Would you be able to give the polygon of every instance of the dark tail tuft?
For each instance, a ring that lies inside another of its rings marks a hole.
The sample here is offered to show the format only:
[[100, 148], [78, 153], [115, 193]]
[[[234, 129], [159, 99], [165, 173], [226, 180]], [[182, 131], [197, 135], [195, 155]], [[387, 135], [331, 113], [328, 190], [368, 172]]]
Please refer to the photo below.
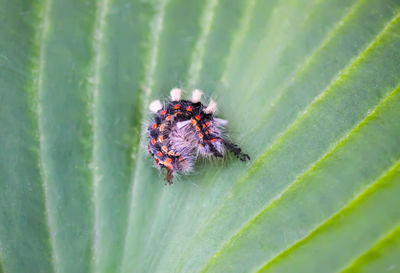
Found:
[[241, 148], [240, 148], [235, 144], [228, 141], [224, 140], [224, 143], [227, 149], [233, 152], [235, 156], [239, 159], [244, 162], [251, 159], [249, 155], [242, 152]]

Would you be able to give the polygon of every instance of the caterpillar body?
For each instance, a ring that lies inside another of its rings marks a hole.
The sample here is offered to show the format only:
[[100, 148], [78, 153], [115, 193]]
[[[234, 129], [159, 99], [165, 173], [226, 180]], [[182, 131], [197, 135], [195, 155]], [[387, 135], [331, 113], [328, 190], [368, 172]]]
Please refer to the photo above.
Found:
[[212, 156], [220, 158], [224, 157], [226, 150], [230, 151], [242, 161], [250, 160], [250, 156], [242, 152], [242, 150], [235, 144], [223, 137], [223, 131], [227, 121], [216, 117], [215, 114], [217, 105], [212, 99], [207, 107], [201, 101], [202, 91], [198, 90], [193, 91], [191, 100], [182, 100], [181, 97], [182, 90], [175, 88], [170, 91], [171, 98], [169, 102], [163, 107], [160, 101], [156, 100], [150, 103], [150, 109], [154, 114], [151, 122], [148, 128], [148, 151], [153, 157], [157, 168], [166, 169], [166, 175], [165, 179], [168, 184], [172, 184], [173, 178], [176, 173], [189, 173], [193, 168], [194, 162], [197, 156], [210, 157]]

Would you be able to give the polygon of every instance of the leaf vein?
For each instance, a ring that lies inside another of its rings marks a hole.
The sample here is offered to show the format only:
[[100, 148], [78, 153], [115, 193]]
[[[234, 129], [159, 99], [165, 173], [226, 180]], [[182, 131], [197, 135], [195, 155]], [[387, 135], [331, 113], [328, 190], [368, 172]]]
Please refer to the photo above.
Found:
[[361, 259], [366, 255], [383, 244], [388, 241], [393, 237], [397, 235], [397, 233], [400, 233], [400, 221], [396, 226], [389, 231], [382, 235], [371, 247], [367, 249], [361, 254], [356, 257], [351, 261], [348, 264], [348, 265], [337, 271], [340, 272], [345, 272], [350, 269], [357, 264], [357, 262]]
[[[155, 70], [157, 65], [157, 59], [159, 46], [159, 42], [162, 31], [165, 12], [168, 0], [159, 0], [159, 4], [153, 20], [150, 24], [151, 24], [151, 47], [149, 55], [149, 60], [145, 75], [144, 84], [144, 89], [143, 98], [140, 99], [143, 101], [143, 106], [141, 111], [142, 121], [142, 125], [144, 122], [144, 114], [147, 108], [154, 83], [153, 79], [154, 79]], [[129, 227], [131, 224], [132, 207], [133, 207], [135, 188], [135, 182], [138, 178], [138, 173], [137, 162], [136, 162], [131, 178], [131, 188], [129, 192], [128, 205], [128, 218], [123, 241], [123, 253], [121, 258], [120, 267], [118, 272], [121, 272], [123, 264], [126, 258], [127, 248], [128, 247], [127, 243]], [[141, 139], [138, 143], [139, 147], [135, 151], [132, 157], [137, 157], [142, 151], [142, 136]]]
[[[270, 103], [271, 107], [270, 106], [264, 115], [263, 114], [262, 120], [267, 120], [270, 115], [271, 115], [275, 105], [281, 100], [284, 93], [282, 91], [293, 83], [306, 69], [310, 65], [312, 61], [318, 54], [320, 52], [329, 44], [338, 33], [341, 28], [350, 20], [355, 13], [358, 8], [364, 1], [360, 0], [354, 4], [344, 16], [328, 31], [328, 35], [326, 37], [319, 46], [316, 47], [316, 48], [305, 60], [293, 74], [294, 74], [286, 83], [280, 86], [277, 92], [277, 96], [273, 98], [272, 102]], [[354, 59], [349, 62], [350, 65], [354, 60]], [[248, 134], [252, 133], [252, 129]], [[340, 72], [337, 74], [340, 75]]]
[[[309, 55], [313, 56], [315, 52], [328, 44], [331, 39], [337, 32], [340, 27], [343, 26], [346, 21], [350, 19], [362, 2], [365, 2], [365, 0], [360, 0], [354, 4], [334, 26], [326, 32], [328, 33], [327, 38], [323, 39], [319, 46], [315, 47], [318, 48]], [[306, 16], [301, 23], [302, 26], [299, 28], [299, 32], [304, 30], [305, 27], [310, 19], [312, 14], [316, 11], [319, 5], [323, 3], [323, 1], [316, 0], [313, 7], [313, 11], [306, 14]], [[255, 90], [259, 87], [262, 82], [262, 77], [255, 81], [249, 89], [248, 96], [252, 96]], [[289, 47], [287, 46], [279, 49], [280, 50], [274, 54], [279, 55], [285, 50]], [[308, 57], [306, 60], [301, 66], [307, 64]], [[278, 58], [273, 59], [276, 61]], [[288, 42], [287, 44], [292, 44]], [[275, 97], [274, 100], [275, 102]]]
[[193, 50], [193, 53], [191, 57], [191, 64], [189, 68], [189, 79], [187, 84], [189, 88], [194, 88], [198, 81], [199, 75], [202, 68], [205, 50], [205, 45], [209, 36], [210, 31], [213, 23], [214, 23], [215, 11], [219, 3], [219, 0], [208, 0], [204, 9], [201, 21], [201, 27], [202, 27], [200, 35]]
[[99, 172], [98, 161], [99, 161], [98, 132], [99, 123], [97, 117], [97, 107], [99, 103], [100, 68], [101, 62], [101, 47], [103, 44], [105, 22], [105, 18], [108, 11], [108, 0], [102, 0], [98, 2], [97, 9], [96, 20], [94, 30], [94, 35], [93, 44], [94, 54], [92, 66], [92, 78], [88, 79], [90, 83], [92, 83], [91, 89], [92, 93], [92, 109], [91, 114], [92, 121], [91, 126], [93, 142], [92, 151], [92, 155], [90, 165], [92, 176], [92, 180], [93, 194], [92, 198], [94, 213], [92, 252], [92, 271], [95, 272], [100, 253], [99, 238], [99, 211], [98, 186], [101, 179], [101, 176]]
[[290, 251], [295, 248], [302, 243], [310, 239], [312, 235], [325, 226], [329, 225], [332, 220], [338, 217], [348, 208], [353, 204], [355, 204], [364, 196], [370, 191], [372, 191], [375, 186], [379, 184], [380, 181], [392, 172], [397, 170], [400, 166], [400, 160], [397, 160], [387, 169], [374, 181], [358, 194], [350, 201], [343, 207], [330, 217], [322, 222], [318, 225], [308, 234], [302, 238], [296, 241], [287, 248], [279, 253], [275, 257], [271, 259], [261, 267], [254, 272], [259, 272], [265, 269], [282, 256]]
[[57, 267], [59, 257], [57, 253], [55, 240], [55, 224], [51, 216], [51, 206], [48, 197], [50, 194], [47, 182], [47, 174], [46, 167], [43, 160], [44, 156], [43, 145], [45, 141], [43, 132], [44, 130], [42, 122], [43, 118], [43, 111], [41, 103], [41, 93], [43, 89], [43, 78], [45, 63], [44, 57], [45, 55], [45, 43], [49, 26], [51, 4], [51, 0], [47, 0], [43, 2], [43, 8], [39, 12], [41, 15], [42, 20], [38, 29], [37, 39], [39, 44], [38, 69], [35, 76], [37, 77], [36, 89], [36, 93], [34, 98], [37, 118], [37, 125], [39, 137], [39, 150], [38, 154], [39, 162], [39, 170], [44, 194], [46, 222], [49, 235], [49, 242], [52, 253], [51, 254], [51, 259], [53, 270], [54, 272], [58, 272]]
[[249, 29], [250, 25], [250, 21], [252, 17], [254, 10], [255, 4], [257, 0], [249, 0], [245, 8], [238, 31], [233, 40], [232, 45], [230, 48], [225, 61], [225, 67], [221, 77], [220, 82], [221, 82], [226, 85], [230, 66], [233, 61], [234, 53], [237, 49], [238, 50], [244, 40], [245, 36]]

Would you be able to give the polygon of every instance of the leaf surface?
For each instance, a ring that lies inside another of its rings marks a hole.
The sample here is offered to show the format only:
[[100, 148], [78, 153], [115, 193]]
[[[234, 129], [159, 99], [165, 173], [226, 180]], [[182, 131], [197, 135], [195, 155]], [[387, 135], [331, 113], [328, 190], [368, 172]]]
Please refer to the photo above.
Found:
[[[396, 0], [287, 0], [190, 1], [178, 0], [108, 0], [86, 1], [72, 0], [16, 1], [0, 0], [1, 29], [0, 36], [0, 97], [2, 104], [0, 111], [0, 272], [334, 272], [381, 272], [398, 270], [400, 214], [398, 197], [400, 193], [400, 78], [400, 2]], [[173, 186], [164, 186], [163, 175], [156, 170], [146, 151], [146, 125], [150, 119], [148, 105], [152, 99], [167, 100], [170, 88], [183, 87], [188, 98], [193, 88], [205, 90], [204, 103], [211, 97], [219, 102], [219, 117], [229, 120], [228, 128], [231, 136], [253, 159], [246, 165], [230, 156], [223, 160], [198, 160], [193, 173], [177, 177]]]

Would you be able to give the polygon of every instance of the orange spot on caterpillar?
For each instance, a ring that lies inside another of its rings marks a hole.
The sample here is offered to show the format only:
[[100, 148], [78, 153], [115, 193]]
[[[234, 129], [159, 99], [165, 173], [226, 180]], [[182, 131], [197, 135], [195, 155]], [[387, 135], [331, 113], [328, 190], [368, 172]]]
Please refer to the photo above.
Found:
[[166, 117], [166, 120], [169, 121], [174, 117], [171, 115], [170, 115]]
[[193, 125], [196, 125], [198, 123], [193, 119], [190, 120]]
[[174, 153], [171, 149], [168, 153], [169, 156], [174, 156]]
[[156, 139], [154, 137], [151, 141], [151, 142], [154, 146], [156, 142]]
[[195, 118], [195, 119], [200, 120], [201, 116], [200, 118], [200, 115], [196, 115]]
[[163, 142], [164, 139], [162, 135], [161, 134], [158, 138], [159, 143], [160, 142]]
[[165, 161], [169, 163], [172, 163], [173, 159], [172, 161], [172, 158], [167, 158]]
[[204, 124], [201, 126], [204, 128], [207, 126]]
[[202, 138], [205, 136], [201, 133], [199, 133], [199, 137]]
[[175, 104], [174, 107], [174, 109], [179, 109], [180, 107], [180, 105], [179, 104]]
[[158, 150], [157, 154], [160, 158], [161, 157], [164, 155], [159, 151]]
[[213, 138], [209, 141], [214, 142], [216, 142], [216, 140], [217, 139]]
[[187, 106], [189, 107], [186, 107], [187, 112], [188, 111], [192, 111], [193, 110], [192, 106]]
[[168, 112], [166, 110], [162, 110], [160, 113], [162, 115], [164, 115]]
[[173, 169], [172, 164], [166, 161], [164, 161], [163, 165], [170, 169]]
[[161, 132], [164, 131], [165, 127], [165, 124], [161, 124], [159, 128], [160, 133]]
[[208, 121], [207, 120], [206, 125], [207, 127], [211, 125], [212, 124]]
[[162, 146], [161, 149], [163, 152], [168, 153], [168, 150], [166, 146]]
[[196, 126], [196, 131], [200, 131], [201, 130], [199, 126]]
[[152, 126], [152, 129], [156, 129], [157, 128], [157, 124], [155, 122]]

